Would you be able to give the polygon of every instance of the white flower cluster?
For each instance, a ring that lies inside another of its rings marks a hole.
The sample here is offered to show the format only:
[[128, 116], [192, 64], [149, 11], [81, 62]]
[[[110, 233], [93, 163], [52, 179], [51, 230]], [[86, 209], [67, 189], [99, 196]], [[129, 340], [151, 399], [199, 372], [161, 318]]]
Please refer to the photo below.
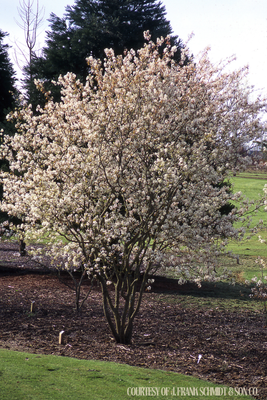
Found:
[[[251, 297], [258, 300], [262, 302], [263, 306], [264, 318], [264, 326], [266, 326], [267, 322], [267, 275], [265, 275], [267, 267], [266, 263], [262, 258], [258, 257], [257, 261], [256, 259], [256, 264], [259, 264], [260, 268], [260, 277], [254, 276], [250, 281], [246, 281], [246, 284], [250, 284], [252, 283], [255, 285], [251, 288], [251, 292], [250, 297]], [[265, 243], [265, 239], [264, 241], [259, 235], [259, 240], [261, 243]]]
[[14, 235], [14, 231], [11, 229], [10, 228], [9, 223], [8, 225], [8, 221], [4, 221], [4, 222], [0, 224], [0, 241], [3, 238], [8, 238]]
[[162, 39], [155, 44], [151, 41], [136, 53], [131, 50], [124, 55], [115, 57], [113, 50], [107, 50], [104, 68], [99, 60], [89, 57], [90, 74], [84, 86], [71, 72], [58, 80], [62, 95], [60, 103], [49, 100], [43, 109], [39, 107], [35, 114], [29, 106], [24, 106], [9, 117], [17, 119], [17, 133], [12, 137], [4, 137], [1, 153], [9, 162], [11, 172], [2, 174], [4, 198], [0, 208], [12, 215], [23, 218], [26, 237], [41, 237], [48, 235], [51, 239], [51, 257], [64, 259], [64, 269], [86, 264], [89, 273], [102, 276], [109, 283], [113, 272], [134, 271], [141, 267], [146, 271], [169, 254], [178, 256], [181, 279], [215, 279], [214, 262], [220, 248], [220, 238], [237, 237], [238, 233], [232, 225], [240, 216], [234, 209], [226, 216], [219, 211], [234, 197], [222, 183], [230, 171], [241, 169], [247, 162], [240, 152], [244, 144], [260, 136], [264, 130], [259, 114], [267, 108], [264, 100], [250, 101], [251, 88], [244, 88], [245, 69], [230, 73], [225, 71], [223, 66], [212, 66], [205, 52], [197, 62], [177, 66], [172, 57], [176, 49], [168, 45], [161, 56], [157, 48], [163, 43]]
[[[255, 263], [260, 265], [261, 277], [254, 276], [251, 280], [252, 281], [246, 281], [247, 284], [252, 283], [256, 284], [254, 285], [256, 286], [251, 289], [252, 294], [249, 296], [251, 297], [259, 299], [265, 302], [267, 301], [267, 275], [263, 274], [266, 273], [267, 267], [266, 263], [262, 258], [258, 257], [258, 258]], [[260, 237], [259, 236], [259, 240], [262, 244], [266, 242]], [[266, 316], [267, 318], [267, 310], [266, 305], [265, 303], [265, 308]]]

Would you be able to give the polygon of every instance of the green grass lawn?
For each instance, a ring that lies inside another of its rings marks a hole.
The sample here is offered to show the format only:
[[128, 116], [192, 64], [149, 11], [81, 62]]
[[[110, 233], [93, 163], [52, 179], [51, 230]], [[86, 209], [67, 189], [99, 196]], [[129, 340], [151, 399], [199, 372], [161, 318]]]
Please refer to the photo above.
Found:
[[[240, 242], [234, 241], [230, 242], [227, 249], [235, 254], [238, 254], [240, 258], [240, 265], [236, 265], [236, 261], [232, 263], [235, 273], [239, 275], [242, 279], [250, 279], [255, 275], [259, 276], [259, 269], [255, 262], [256, 258], [259, 256], [267, 261], [267, 244], [261, 244], [257, 236], [260, 236], [267, 241], [267, 213], [262, 206], [257, 213], [252, 216], [252, 227], [256, 225], [261, 220], [263, 220], [264, 227], [255, 235], [248, 239], [246, 239]], [[245, 196], [251, 200], [258, 200], [263, 194], [263, 188], [265, 184], [267, 184], [267, 172], [255, 171], [257, 172], [244, 172], [232, 178], [233, 188], [234, 192], [238, 192], [241, 191]], [[247, 234], [249, 234], [248, 230]]]
[[[226, 400], [234, 399], [237, 395], [231, 392], [232, 388], [215, 384], [192, 377], [186, 376], [172, 372], [141, 368], [108, 362], [75, 359], [67, 357], [37, 355], [0, 349], [0, 400], [64, 400], [68, 399], [79, 400], [106, 400], [145, 399], [151, 398], [162, 399], [177, 399], [184, 398], [192, 400], [200, 399], [205, 400], [221, 399]], [[237, 398], [251, 400], [251, 396], [243, 395]]]
[[[265, 184], [267, 184], [267, 173], [250, 173], [246, 172], [248, 173], [243, 173], [231, 178], [231, 181], [233, 185], [233, 190], [235, 193], [240, 191], [250, 200], [259, 200], [264, 194], [263, 189]], [[255, 226], [261, 218], [266, 224], [267, 220], [267, 213], [262, 206], [257, 213], [252, 216], [252, 226]]]
[[[251, 291], [250, 287], [244, 285], [245, 281], [249, 280], [255, 276], [260, 277], [261, 273], [258, 265], [255, 261], [259, 256], [267, 262], [267, 213], [262, 207], [252, 220], [252, 226], [257, 224], [261, 218], [266, 226], [250, 238], [240, 242], [236, 241], [231, 241], [226, 249], [239, 256], [239, 264], [235, 258], [221, 256], [218, 260], [218, 264], [222, 267], [226, 267], [233, 272], [237, 284], [234, 286], [226, 282], [212, 283], [203, 283], [208, 289], [203, 297], [203, 292], [196, 287], [192, 293], [184, 293], [181, 302], [185, 308], [188, 307], [212, 307], [223, 311], [225, 309], [239, 311], [252, 310], [255, 312], [262, 312], [262, 306], [259, 301], [249, 297]], [[267, 173], [257, 172], [246, 172], [232, 178], [234, 192], [240, 191], [251, 200], [256, 199], [263, 195], [263, 188], [267, 181]], [[169, 277], [176, 279], [177, 275], [175, 269], [170, 269], [166, 272]], [[259, 235], [266, 240], [266, 244], [261, 243], [258, 238]], [[167, 301], [176, 301], [171, 297], [165, 296]], [[267, 276], [267, 269], [265, 274]]]

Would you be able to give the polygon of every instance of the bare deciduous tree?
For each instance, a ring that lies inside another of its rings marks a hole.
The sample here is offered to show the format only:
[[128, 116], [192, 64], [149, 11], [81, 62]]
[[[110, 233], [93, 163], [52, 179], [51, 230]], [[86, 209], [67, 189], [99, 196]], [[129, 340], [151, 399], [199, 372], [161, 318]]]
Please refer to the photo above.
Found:
[[[44, 14], [44, 7], [39, 8], [39, 2], [40, 1], [36, 0], [36, 7], [34, 7], [35, 0], [23, 0], [19, 2], [18, 13], [20, 17], [20, 22], [16, 21], [17, 25], [24, 31], [25, 40], [27, 51], [23, 50], [23, 45], [19, 43], [16, 43], [16, 46], [20, 54], [23, 58], [25, 63], [31, 66], [32, 61], [34, 54], [34, 49], [36, 45], [37, 37], [37, 31], [41, 24], [43, 20]], [[15, 50], [15, 55], [17, 64], [20, 65], [17, 52]], [[30, 75], [31, 73], [31, 67], [30, 69]], [[32, 78], [32, 75], [29, 77]]]

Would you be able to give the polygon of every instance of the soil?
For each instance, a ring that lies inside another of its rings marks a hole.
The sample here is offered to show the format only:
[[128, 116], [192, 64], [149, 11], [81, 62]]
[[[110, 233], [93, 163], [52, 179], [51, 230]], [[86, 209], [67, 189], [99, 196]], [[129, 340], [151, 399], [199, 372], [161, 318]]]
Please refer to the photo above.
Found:
[[[23, 257], [19, 255], [17, 242], [0, 242], [0, 348], [72, 357], [83, 359], [93, 359], [118, 362], [141, 367], [167, 370], [197, 377], [244, 391], [250, 388], [257, 388], [257, 399], [267, 400], [267, 327], [263, 325], [262, 314], [250, 310], [239, 312], [192, 306], [184, 308], [177, 300], [182, 291], [193, 290], [192, 285], [179, 286], [176, 280], [157, 277], [151, 292], [145, 293], [141, 310], [135, 321], [132, 345], [116, 344], [111, 334], [103, 313], [100, 288], [96, 285], [79, 315], [74, 310], [75, 293], [48, 270], [39, 268], [27, 256]], [[58, 344], [59, 333], [63, 329], [65, 333], [63, 345]], [[35, 305], [34, 313], [29, 311], [33, 300]], [[84, 294], [89, 287], [85, 283], [83, 287]], [[70, 283], [65, 275], [66, 282]], [[201, 290], [205, 291], [205, 285]]]

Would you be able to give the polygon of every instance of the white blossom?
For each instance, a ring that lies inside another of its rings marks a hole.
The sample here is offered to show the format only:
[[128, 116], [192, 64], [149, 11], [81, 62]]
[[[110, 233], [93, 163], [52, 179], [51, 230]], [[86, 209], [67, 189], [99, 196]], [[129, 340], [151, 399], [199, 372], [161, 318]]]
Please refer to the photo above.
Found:
[[232, 226], [247, 209], [233, 210], [227, 215], [222, 215], [220, 209], [230, 201], [239, 198], [240, 194], [233, 195], [226, 187], [220, 185], [232, 171], [238, 171], [247, 165], [248, 160], [239, 152], [245, 143], [261, 136], [266, 128], [261, 121], [261, 113], [267, 109], [265, 99], [251, 100], [252, 88], [245, 86], [247, 69], [230, 72], [226, 69], [227, 63], [213, 66], [206, 50], [199, 59], [185, 65], [170, 62], [176, 49], [166, 45], [163, 55], [159, 55], [158, 48], [164, 41], [161, 37], [156, 44], [150, 41], [150, 35], [147, 31], [144, 36], [149, 42], [137, 52], [130, 51], [115, 58], [113, 50], [106, 50], [105, 66], [92, 57], [87, 58], [90, 73], [84, 85], [72, 73], [59, 77], [57, 84], [61, 86], [61, 102], [48, 100], [44, 108], [38, 107], [37, 113], [33, 113], [32, 107], [26, 105], [12, 114], [17, 123], [17, 133], [12, 137], [4, 136], [0, 154], [9, 161], [10, 172], [1, 174], [5, 194], [0, 209], [22, 219], [27, 237], [51, 237], [51, 256], [56, 264], [61, 256], [67, 268], [77, 267], [82, 263], [88, 266], [91, 273], [110, 282], [109, 268], [133, 271], [137, 268], [149, 269], [164, 257], [175, 256], [176, 260], [172, 265], [179, 267], [180, 282], [191, 278], [197, 281], [203, 278], [215, 280], [214, 268], [218, 253], [229, 238], [237, 238], [242, 232]]

